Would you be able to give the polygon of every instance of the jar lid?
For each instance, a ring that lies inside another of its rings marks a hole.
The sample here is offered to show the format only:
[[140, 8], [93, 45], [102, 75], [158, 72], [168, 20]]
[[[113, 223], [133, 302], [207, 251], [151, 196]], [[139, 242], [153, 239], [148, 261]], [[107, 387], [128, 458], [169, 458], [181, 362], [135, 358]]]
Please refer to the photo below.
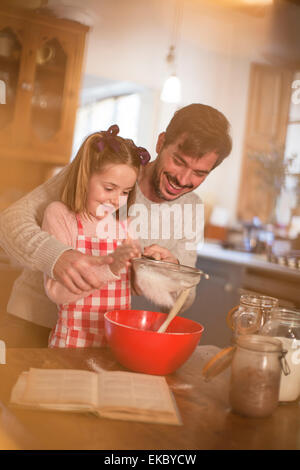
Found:
[[276, 308], [271, 312], [270, 316], [269, 321], [276, 320], [283, 323], [294, 324], [294, 326], [300, 326], [300, 311], [295, 309], [281, 308]]
[[235, 350], [236, 348], [231, 346], [223, 349], [218, 353], [211, 359], [209, 360], [207, 364], [203, 367], [202, 372], [203, 377], [207, 380], [209, 380], [216, 376], [224, 370], [231, 364]]
[[263, 308], [272, 308], [277, 306], [279, 302], [278, 299], [273, 297], [261, 295], [251, 294], [242, 294], [240, 300], [240, 302], [247, 305], [252, 306]]

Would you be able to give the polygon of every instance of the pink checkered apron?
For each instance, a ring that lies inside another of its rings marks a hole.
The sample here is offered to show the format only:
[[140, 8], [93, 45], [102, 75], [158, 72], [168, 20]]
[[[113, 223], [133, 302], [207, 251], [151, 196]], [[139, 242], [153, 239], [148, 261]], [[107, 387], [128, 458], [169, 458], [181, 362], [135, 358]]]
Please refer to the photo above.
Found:
[[[128, 269], [124, 268], [119, 273], [120, 279], [112, 282], [106, 283], [104, 287], [94, 292], [90, 295], [73, 303], [59, 305], [58, 320], [50, 335], [48, 345], [50, 348], [59, 347], [67, 348], [82, 347], [95, 347], [104, 346], [106, 343], [104, 332], [104, 316], [105, 312], [110, 310], [129, 309], [131, 302], [130, 282]], [[83, 253], [95, 256], [105, 256], [113, 252], [121, 244], [120, 240], [101, 239], [94, 237], [86, 237], [83, 231], [83, 227], [79, 216], [77, 215], [77, 222], [78, 232], [76, 244], [76, 249]]]

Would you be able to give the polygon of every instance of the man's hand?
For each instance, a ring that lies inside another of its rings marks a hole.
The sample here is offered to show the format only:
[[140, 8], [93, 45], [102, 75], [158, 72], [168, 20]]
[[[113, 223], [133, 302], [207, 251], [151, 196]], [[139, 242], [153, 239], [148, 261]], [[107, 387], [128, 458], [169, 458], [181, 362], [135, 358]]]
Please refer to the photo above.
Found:
[[113, 256], [108, 256], [98, 257], [87, 255], [75, 250], [70, 250], [63, 252], [56, 262], [54, 268], [53, 272], [55, 279], [63, 284], [70, 291], [75, 294], [81, 294], [81, 292], [99, 288], [102, 283], [100, 279], [95, 274], [92, 268], [106, 264], [110, 265], [113, 261]]
[[177, 258], [167, 249], [158, 245], [154, 244], [144, 248], [144, 255], [150, 257], [155, 258], [153, 259], [158, 260], [179, 264], [179, 262]]

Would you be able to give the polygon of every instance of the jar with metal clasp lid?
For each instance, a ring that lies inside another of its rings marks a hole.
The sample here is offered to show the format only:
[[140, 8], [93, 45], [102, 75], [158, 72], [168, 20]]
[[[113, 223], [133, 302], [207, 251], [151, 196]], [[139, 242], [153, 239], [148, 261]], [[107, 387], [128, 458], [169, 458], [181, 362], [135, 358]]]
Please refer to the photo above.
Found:
[[266, 336], [271, 336], [281, 341], [284, 349], [287, 350], [287, 354], [286, 358], [290, 369], [290, 374], [286, 376], [282, 374], [280, 385], [279, 401], [284, 402], [296, 401], [300, 395], [300, 311], [298, 310], [285, 308], [277, 308], [272, 313], [269, 319], [261, 329], [260, 334]]
[[256, 334], [268, 319], [274, 309], [278, 307], [279, 302], [276, 298], [267, 296], [252, 294], [243, 294], [240, 298], [240, 304], [229, 311], [227, 317], [227, 324], [234, 332], [234, 337], [246, 334]]
[[256, 335], [239, 336], [236, 340], [236, 351], [233, 358], [231, 368], [231, 376], [229, 396], [230, 404], [234, 412], [250, 417], [266, 417], [272, 414], [278, 405], [281, 370], [288, 374], [289, 370], [285, 361], [285, 352], [280, 341], [273, 338]]
[[269, 416], [274, 412], [278, 404], [281, 370], [286, 374], [290, 373], [285, 358], [286, 351], [283, 350], [282, 344], [279, 340], [267, 336], [255, 335], [242, 335], [235, 338], [235, 347], [230, 347], [225, 349], [220, 352], [206, 364], [202, 371], [203, 375], [207, 381], [221, 372], [231, 364], [231, 373], [229, 391], [229, 400], [232, 411], [245, 416], [260, 418]]

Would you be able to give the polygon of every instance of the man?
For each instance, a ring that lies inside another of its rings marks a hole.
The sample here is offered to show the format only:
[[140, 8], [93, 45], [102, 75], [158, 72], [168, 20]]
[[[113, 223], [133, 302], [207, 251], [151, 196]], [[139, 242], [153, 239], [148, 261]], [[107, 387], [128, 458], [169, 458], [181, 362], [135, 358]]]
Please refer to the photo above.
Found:
[[[43, 285], [43, 272], [63, 283], [71, 292], [78, 294], [84, 291], [99, 287], [99, 281], [93, 274], [92, 266], [110, 262], [109, 258], [99, 258], [88, 256], [68, 247], [40, 229], [45, 208], [51, 202], [59, 199], [64, 175], [64, 170], [7, 209], [0, 215], [0, 242], [7, 253], [21, 263], [26, 268], [15, 283], [7, 309], [10, 315], [6, 316], [7, 324], [12, 321], [23, 330], [31, 331], [35, 328], [37, 337], [42, 331], [45, 338], [55, 322], [57, 308], [45, 295]], [[229, 123], [222, 113], [209, 106], [198, 104], [193, 104], [176, 111], [165, 132], [159, 135], [156, 148], [158, 155], [156, 160], [145, 166], [140, 176], [137, 191], [136, 203], [148, 209], [148, 228], [156, 222], [150, 210], [177, 204], [194, 207], [202, 201], [192, 191], [198, 187], [210, 173], [231, 152], [231, 139], [229, 133]], [[152, 231], [142, 241], [145, 255], [171, 262], [194, 266], [197, 252], [186, 249], [186, 238], [176, 239], [172, 230], [168, 239], [161, 237], [161, 227], [157, 227], [158, 236], [153, 236]], [[189, 306], [193, 302], [194, 292], [185, 306]]]

